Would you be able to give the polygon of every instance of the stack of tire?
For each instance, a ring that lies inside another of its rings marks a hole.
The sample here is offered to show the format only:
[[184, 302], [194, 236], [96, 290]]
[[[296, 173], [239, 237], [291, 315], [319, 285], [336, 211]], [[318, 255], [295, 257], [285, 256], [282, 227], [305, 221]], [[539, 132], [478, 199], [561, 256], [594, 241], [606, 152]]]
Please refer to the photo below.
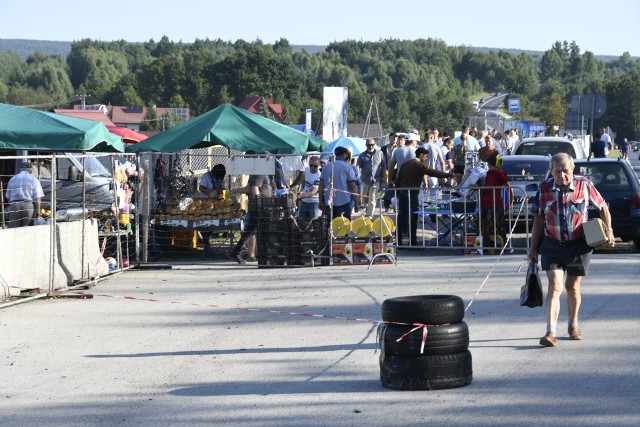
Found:
[[[468, 349], [469, 341], [468, 325], [463, 321], [464, 313], [464, 304], [460, 297], [453, 295], [422, 295], [391, 298], [384, 301], [382, 305], [382, 322], [379, 326], [378, 334], [381, 347], [380, 362], [380, 376], [383, 387], [399, 390], [431, 390], [446, 389], [466, 386], [472, 382], [472, 357]], [[426, 340], [423, 339], [424, 328], [420, 327], [412, 332], [416, 325], [426, 325]]]

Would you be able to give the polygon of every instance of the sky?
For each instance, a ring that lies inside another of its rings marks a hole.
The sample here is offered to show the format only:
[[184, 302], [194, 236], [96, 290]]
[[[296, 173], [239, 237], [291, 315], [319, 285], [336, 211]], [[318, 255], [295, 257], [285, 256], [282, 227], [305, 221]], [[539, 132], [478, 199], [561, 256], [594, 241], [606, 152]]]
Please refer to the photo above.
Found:
[[113, 0], [102, 2], [82, 0], [0, 0], [0, 39], [16, 39], [74, 41], [86, 38], [105, 41], [124, 40], [131, 42], [157, 41], [165, 35], [172, 41], [192, 42], [196, 39], [212, 39], [254, 41], [258, 39], [269, 45], [283, 37], [293, 45], [326, 45], [333, 41], [353, 40], [374, 41], [390, 38], [408, 40], [423, 38], [441, 39], [449, 46], [467, 46], [546, 51], [557, 41], [575, 41], [582, 52], [589, 51], [597, 55], [621, 56], [625, 51], [640, 58], [640, 2], [636, 0], [539, 0], [532, 2], [517, 0], [484, 2], [463, 0], [377, 0], [364, 2], [356, 0], [324, 0], [320, 2], [295, 0], [185, 0], [181, 1]]

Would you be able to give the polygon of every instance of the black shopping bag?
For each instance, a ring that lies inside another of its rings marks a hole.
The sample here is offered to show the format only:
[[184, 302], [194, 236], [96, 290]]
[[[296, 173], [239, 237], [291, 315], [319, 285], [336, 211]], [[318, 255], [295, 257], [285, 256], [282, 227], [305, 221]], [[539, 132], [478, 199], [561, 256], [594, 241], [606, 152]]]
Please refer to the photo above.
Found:
[[525, 284], [521, 287], [520, 301], [520, 305], [535, 308], [543, 305], [543, 294], [541, 281], [539, 276], [537, 263], [530, 262], [527, 272]]

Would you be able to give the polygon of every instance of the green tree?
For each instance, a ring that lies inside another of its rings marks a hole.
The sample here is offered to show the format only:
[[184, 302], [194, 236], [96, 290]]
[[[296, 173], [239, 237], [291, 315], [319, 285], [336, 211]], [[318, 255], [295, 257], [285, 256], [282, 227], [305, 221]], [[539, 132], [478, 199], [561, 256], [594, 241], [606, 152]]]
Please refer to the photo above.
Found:
[[612, 127], [620, 138], [626, 137], [630, 140], [638, 140], [640, 137], [640, 71], [634, 71], [634, 72], [622, 75], [608, 83], [606, 87], [607, 110], [603, 122]]
[[88, 47], [77, 47], [73, 44], [71, 53], [67, 59], [71, 72], [73, 85], [79, 92], [88, 93], [97, 99], [104, 99], [112, 88], [128, 71], [127, 59], [124, 53], [106, 50], [101, 47], [88, 46]]
[[145, 102], [154, 103], [161, 106], [168, 105], [173, 96], [181, 94], [186, 74], [184, 61], [182, 56], [164, 56], [141, 68], [136, 74], [138, 92]]
[[39, 105], [48, 103], [52, 101], [51, 97], [41, 88], [35, 89], [28, 87], [23, 87], [19, 85], [14, 85], [8, 88], [6, 98], [6, 102], [10, 104], [22, 106]]
[[137, 82], [133, 74], [126, 74], [116, 83], [106, 95], [105, 102], [115, 105], [143, 105], [144, 103], [136, 90]]
[[28, 57], [26, 61], [27, 65], [24, 75], [24, 81], [27, 86], [33, 89], [40, 90], [48, 95], [52, 100], [61, 101], [65, 101], [72, 95], [73, 91], [68, 75], [66, 65], [62, 57], [36, 52]]
[[540, 72], [541, 80], [543, 83], [551, 79], [562, 79], [566, 70], [567, 62], [566, 52], [562, 47], [561, 42], [556, 42], [552, 49], [545, 51], [540, 62]]
[[8, 85], [15, 82], [21, 82], [24, 76], [24, 72], [26, 65], [17, 53], [13, 52], [0, 52], [0, 82]]
[[540, 102], [539, 117], [546, 122], [547, 134], [553, 134], [554, 126], [564, 127], [565, 117], [567, 110], [567, 106], [564, 102], [562, 97], [559, 93], [555, 92], [548, 95], [545, 95]]
[[146, 111], [143, 121], [140, 125], [140, 131], [162, 131], [162, 120], [158, 118], [156, 107], [152, 105], [148, 105]]

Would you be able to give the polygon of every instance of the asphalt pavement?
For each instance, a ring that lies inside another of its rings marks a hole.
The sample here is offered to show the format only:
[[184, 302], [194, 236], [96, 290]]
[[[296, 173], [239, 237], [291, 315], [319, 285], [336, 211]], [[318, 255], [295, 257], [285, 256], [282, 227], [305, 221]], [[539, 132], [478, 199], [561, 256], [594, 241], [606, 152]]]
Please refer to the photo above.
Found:
[[[514, 425], [637, 426], [640, 419], [640, 337], [638, 321], [640, 267], [637, 253], [601, 252], [593, 255], [590, 275], [584, 281], [580, 320], [584, 341], [567, 340], [565, 295], [560, 315], [558, 348], [542, 348], [537, 341], [545, 332], [544, 309], [519, 307], [519, 291], [526, 275], [517, 272], [525, 256], [468, 256], [400, 251], [398, 265], [342, 266], [289, 269], [257, 269], [254, 263], [240, 266], [229, 260], [177, 265], [171, 270], [133, 270], [105, 279], [86, 292], [94, 298], [37, 300], [0, 310], [0, 426], [193, 426], [204, 425], [255, 426], [413, 426], [436, 425], [510, 426]], [[382, 301], [393, 296], [450, 293], [464, 298], [473, 362], [473, 382], [467, 387], [434, 391], [398, 391], [384, 388], [380, 383], [376, 334]]]
[[[454, 255], [447, 251], [399, 251], [398, 266], [388, 264], [285, 269], [257, 269], [254, 263], [240, 266], [231, 261], [176, 261], [173, 270], [131, 270], [109, 277], [84, 292], [91, 299], [59, 298], [33, 301], [0, 310], [0, 426], [180, 426], [217, 425], [242, 426], [422, 426], [426, 425], [477, 426], [548, 425], [602, 426], [636, 426], [640, 417], [640, 403], [639, 255], [620, 243], [616, 249], [595, 252], [589, 276], [584, 279], [580, 320], [584, 341], [569, 341], [566, 332], [566, 300], [563, 294], [557, 348], [542, 348], [537, 341], [545, 332], [544, 308], [519, 307], [519, 291], [526, 275], [517, 271], [524, 260], [522, 253], [500, 256]], [[468, 387], [434, 391], [398, 391], [384, 388], [380, 383], [376, 335], [382, 301], [393, 296], [453, 293], [464, 299], [471, 340], [469, 348], [473, 357], [473, 381]], [[631, 161], [637, 166], [637, 152]]]

